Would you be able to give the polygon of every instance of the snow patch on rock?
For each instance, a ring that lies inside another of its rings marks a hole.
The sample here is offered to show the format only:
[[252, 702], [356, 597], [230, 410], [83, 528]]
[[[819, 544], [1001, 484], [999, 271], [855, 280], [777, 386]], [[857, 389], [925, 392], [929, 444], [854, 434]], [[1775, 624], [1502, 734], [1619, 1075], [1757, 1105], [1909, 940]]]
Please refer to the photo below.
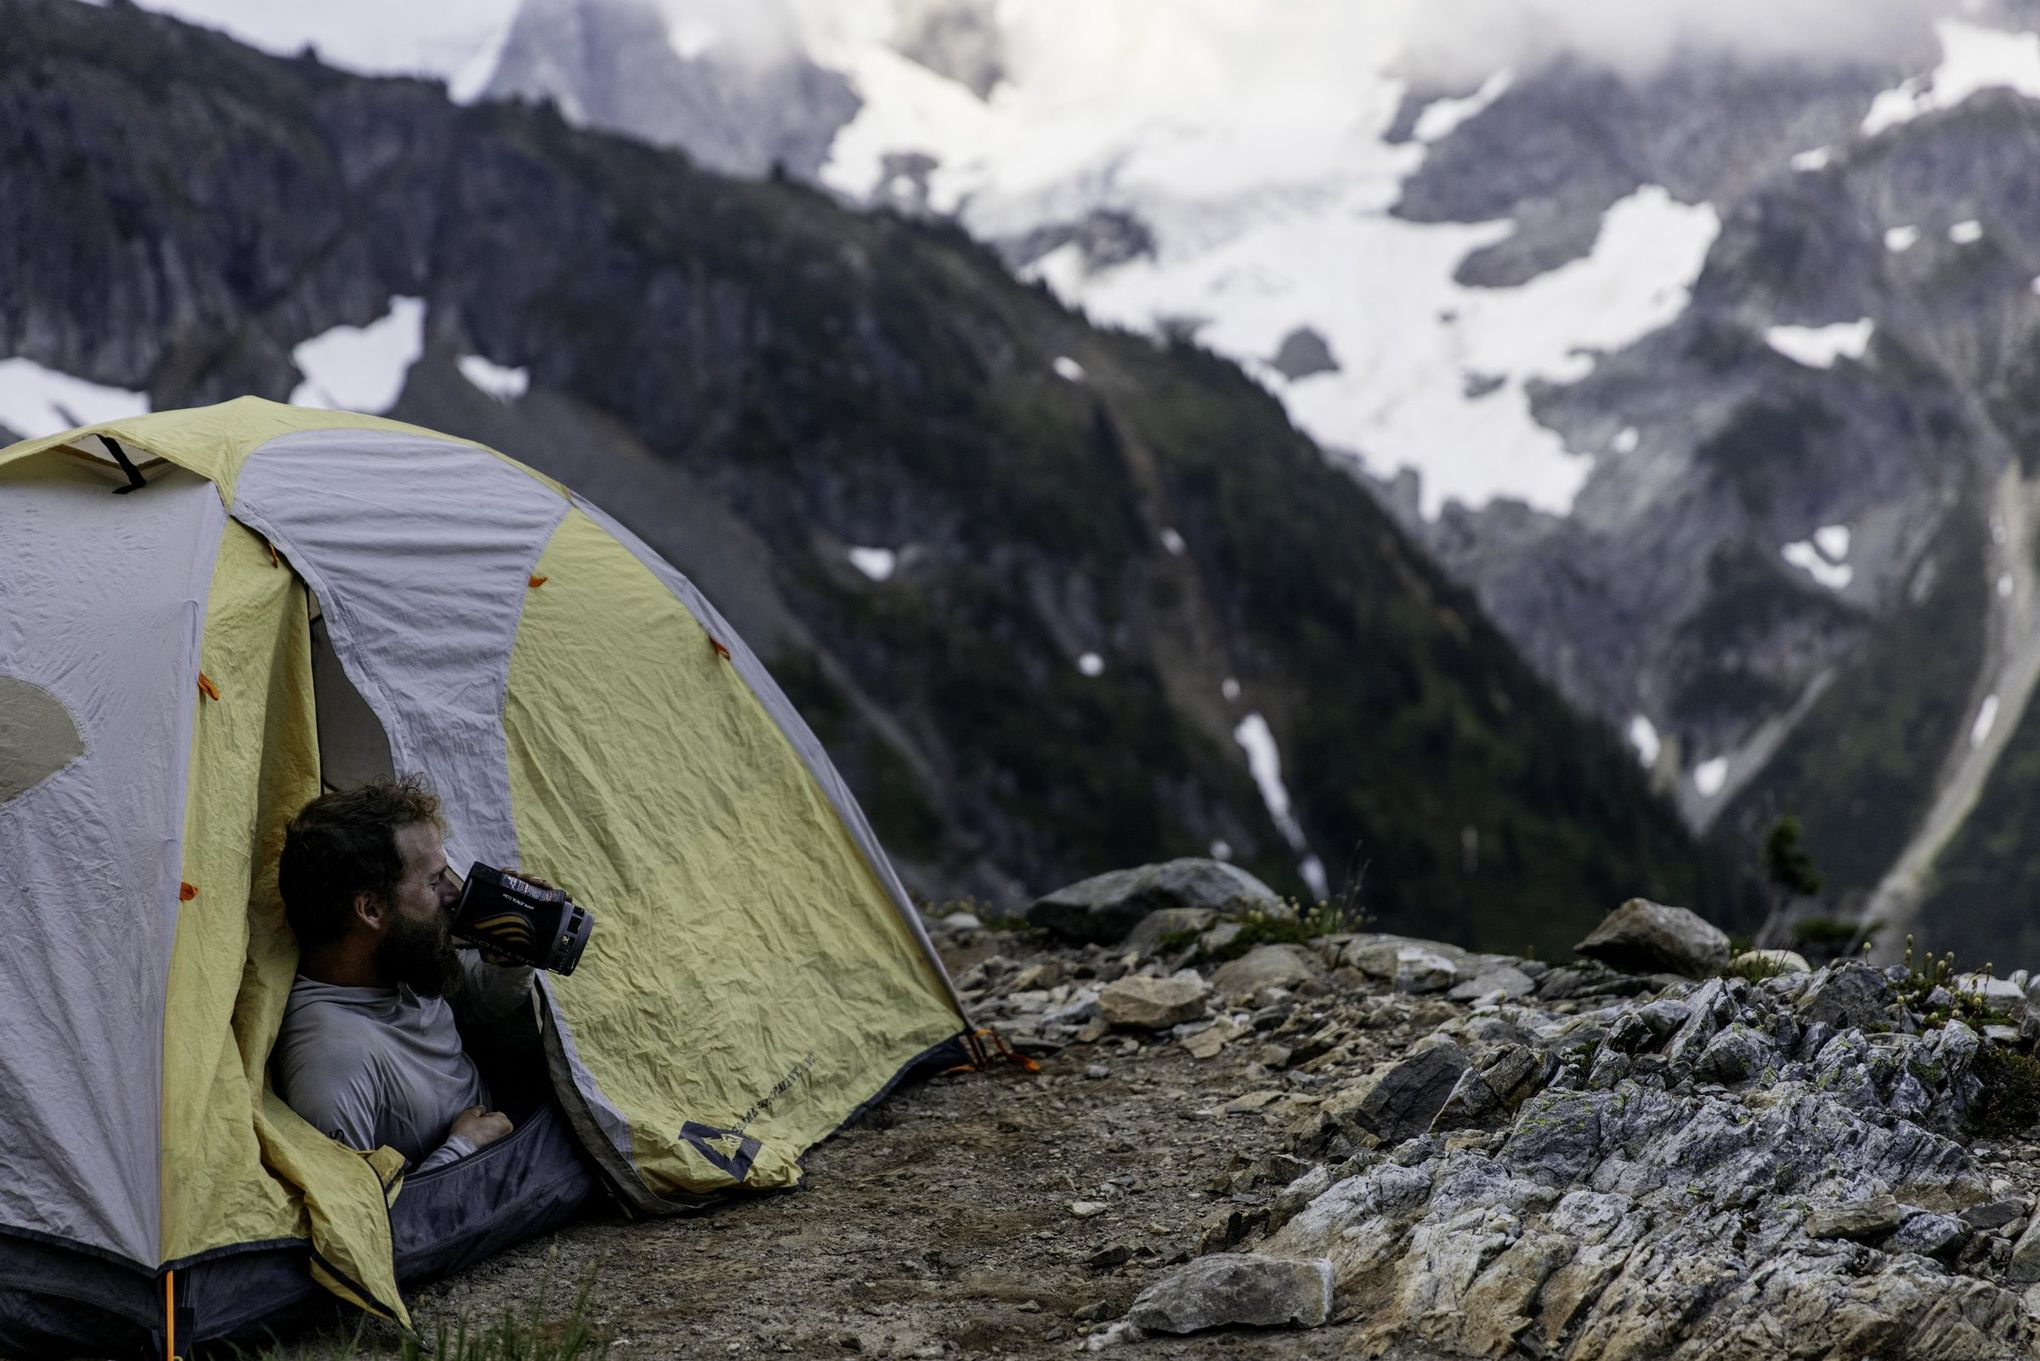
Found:
[[1287, 843], [1304, 857], [1298, 869], [1311, 890], [1321, 897], [1328, 891], [1322, 864], [1309, 850], [1303, 829], [1294, 815], [1289, 794], [1282, 779], [1280, 754], [1268, 723], [1258, 711], [1245, 716], [1234, 730], [1234, 738], [1247, 755], [1250, 771], [1272, 819]]
[[501, 402], [509, 402], [523, 397], [529, 389], [528, 369], [499, 365], [480, 355], [463, 355], [457, 361], [457, 366], [463, 377], [479, 390]]
[[1726, 784], [1729, 764], [1727, 757], [1719, 757], [1700, 763], [1693, 771], [1693, 780], [1696, 791], [1704, 798], [1711, 799], [1720, 794]]
[[1436, 100], [1425, 108], [1413, 127], [1412, 134], [1416, 140], [1427, 144], [1438, 142], [1484, 111], [1503, 95], [1513, 83], [1513, 72], [1505, 69], [1488, 77], [1474, 93], [1465, 97]]
[[1831, 562], [1812, 541], [1801, 541], [1783, 546], [1780, 554], [1787, 563], [1805, 572], [1819, 584], [1830, 590], [1839, 591], [1845, 589], [1853, 580], [1853, 568], [1848, 565]]
[[877, 547], [851, 546], [847, 550], [848, 561], [871, 580], [881, 582], [891, 579], [897, 569], [899, 555], [895, 550]]
[[1817, 327], [1776, 326], [1766, 329], [1766, 340], [1772, 349], [1801, 365], [1823, 369], [1832, 368], [1837, 359], [1845, 357], [1859, 362], [1863, 357], [1876, 330], [1873, 319], [1865, 318], [1858, 321]]
[[291, 404], [380, 415], [396, 403], [411, 365], [423, 354], [424, 301], [419, 298], [394, 296], [384, 317], [363, 327], [339, 326], [295, 346], [291, 355], [303, 378], [290, 397]]
[[1654, 725], [1645, 715], [1637, 714], [1632, 717], [1627, 729], [1628, 739], [1637, 751], [1641, 764], [1647, 769], [1655, 766], [1662, 748], [1661, 739]]
[[76, 427], [141, 415], [150, 409], [146, 394], [93, 383], [45, 367], [25, 358], [0, 359], [0, 425], [25, 438], [40, 438]]
[[1999, 695], [1992, 693], [1983, 700], [1972, 726], [1969, 737], [1971, 748], [1981, 747], [1988, 738], [1995, 724], [2000, 705]]

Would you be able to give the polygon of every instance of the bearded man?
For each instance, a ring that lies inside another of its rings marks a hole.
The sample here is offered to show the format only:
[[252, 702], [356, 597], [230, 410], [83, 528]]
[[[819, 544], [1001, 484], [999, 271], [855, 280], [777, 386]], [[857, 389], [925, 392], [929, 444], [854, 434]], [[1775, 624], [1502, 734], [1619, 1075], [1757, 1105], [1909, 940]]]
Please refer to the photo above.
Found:
[[311, 1124], [352, 1149], [392, 1146], [419, 1172], [450, 1163], [510, 1134], [512, 1123], [496, 1105], [456, 1026], [501, 1022], [529, 1003], [533, 971], [487, 963], [472, 950], [455, 950], [448, 928], [461, 885], [446, 863], [440, 803], [416, 776], [323, 795], [306, 806], [288, 827], [280, 863], [280, 892], [300, 949], [299, 969], [289, 996], [271, 1070], [280, 1096]]

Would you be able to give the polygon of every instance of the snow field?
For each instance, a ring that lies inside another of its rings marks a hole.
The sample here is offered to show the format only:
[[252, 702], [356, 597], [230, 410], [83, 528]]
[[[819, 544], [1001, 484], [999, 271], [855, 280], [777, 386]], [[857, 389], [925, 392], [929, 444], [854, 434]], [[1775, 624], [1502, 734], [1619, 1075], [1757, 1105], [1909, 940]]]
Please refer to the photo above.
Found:
[[1912, 77], [1877, 97], [1860, 128], [1861, 134], [1869, 137], [1937, 111], [1953, 108], [1984, 89], [2008, 88], [2030, 98], [2040, 98], [2040, 34], [2011, 32], [1952, 17], [1939, 20], [1935, 26], [1943, 48], [1943, 62], [1931, 73]]
[[0, 359], [0, 425], [24, 438], [41, 438], [81, 426], [145, 414], [150, 410], [147, 394], [93, 383], [42, 366], [25, 358]]

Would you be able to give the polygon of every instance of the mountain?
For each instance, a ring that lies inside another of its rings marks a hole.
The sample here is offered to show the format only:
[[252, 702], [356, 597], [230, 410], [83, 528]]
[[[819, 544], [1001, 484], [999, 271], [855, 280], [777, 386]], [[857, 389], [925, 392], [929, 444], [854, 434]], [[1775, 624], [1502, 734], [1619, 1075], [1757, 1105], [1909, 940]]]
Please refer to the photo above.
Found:
[[[1551, 682], [1629, 741], [1689, 823], [1747, 862], [1779, 815], [1798, 815], [1828, 883], [1822, 910], [1876, 922], [1879, 954], [1895, 957], [1908, 930], [1972, 958], [2040, 954], [2040, 881], [2017, 836], [2040, 772], [2033, 522], [2040, 469], [2039, 219], [2040, 9], [2026, 0], [1887, 6], [1840, 30], [1802, 3], [1749, 33], [1687, 5], [1681, 40], [1639, 56], [1636, 25], [1550, 35], [1481, 66], [1482, 34], [1431, 31], [1443, 51], [1421, 51], [1422, 16], [1395, 6], [932, 3], [896, 8], [891, 29], [829, 30], [789, 2], [786, 50], [845, 79], [860, 103], [811, 124], [830, 149], [815, 177], [852, 201], [957, 220], [1088, 316], [1157, 336], [1189, 336], [1240, 363], [1321, 446], [1346, 461]], [[687, 148], [711, 129], [618, 120], [607, 125]]]
[[800, 184], [732, 181], [641, 143], [571, 128], [552, 107], [450, 104], [436, 83], [344, 76], [309, 59], [277, 60], [155, 14], [54, 0], [0, 0], [0, 356], [0, 421], [54, 420], [254, 394], [372, 409], [487, 441], [569, 482], [615, 511], [700, 583], [761, 653], [823, 737], [916, 889], [934, 898], [974, 893], [1002, 911], [1080, 875], [1169, 855], [1219, 853], [1299, 894], [1345, 889], [1381, 921], [1422, 921], [1432, 933], [1561, 951], [1616, 900], [1641, 891], [1748, 924], [1754, 907], [1744, 881], [1690, 838], [1613, 738], [1575, 716], [1344, 470], [1327, 462], [1263, 389], [1199, 346], [1095, 329], [952, 227], [853, 211]]

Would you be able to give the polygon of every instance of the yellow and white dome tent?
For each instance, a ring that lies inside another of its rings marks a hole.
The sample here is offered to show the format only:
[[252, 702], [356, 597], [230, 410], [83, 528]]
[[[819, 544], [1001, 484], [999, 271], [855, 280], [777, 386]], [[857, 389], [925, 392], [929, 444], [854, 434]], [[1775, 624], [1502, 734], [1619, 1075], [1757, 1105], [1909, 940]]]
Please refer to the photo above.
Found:
[[482, 446], [385, 420], [246, 400], [101, 424], [0, 450], [0, 934], [0, 1012], [0, 1352], [197, 1341], [234, 1332], [270, 1309], [264, 1291], [295, 1273], [400, 1322], [401, 1158], [346, 1150], [294, 1115], [265, 1077], [297, 957], [275, 890], [282, 827], [320, 788], [381, 769], [424, 772], [444, 802], [449, 860], [525, 865], [568, 887], [599, 916], [586, 956], [571, 977], [541, 975], [538, 1008], [563, 1126], [629, 1208], [652, 1214], [733, 1189], [792, 1185], [803, 1153], [918, 1066], [959, 1059], [969, 1034], [960, 1002], [869, 826], [818, 743], [757, 660], [693, 585], [616, 522], [552, 481]]

